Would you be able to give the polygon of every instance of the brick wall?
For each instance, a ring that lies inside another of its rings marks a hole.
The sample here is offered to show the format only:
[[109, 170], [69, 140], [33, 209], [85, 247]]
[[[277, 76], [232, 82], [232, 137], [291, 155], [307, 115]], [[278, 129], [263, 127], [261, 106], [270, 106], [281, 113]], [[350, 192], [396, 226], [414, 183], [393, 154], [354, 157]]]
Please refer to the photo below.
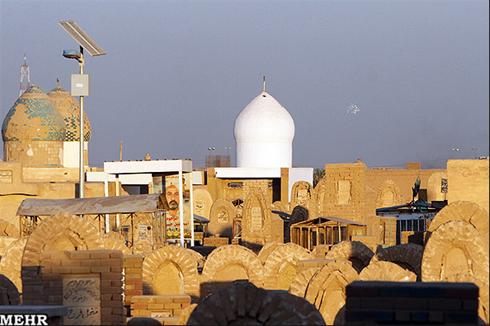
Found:
[[164, 325], [174, 325], [179, 324], [183, 311], [191, 305], [191, 297], [187, 295], [160, 295], [156, 296], [152, 295], [145, 295], [143, 296], [133, 296], [131, 300], [131, 317], [147, 317], [158, 320], [160, 322]]
[[133, 296], [139, 296], [143, 295], [143, 287], [142, 272], [142, 268], [144, 257], [140, 255], [125, 255], [123, 259], [124, 281], [124, 304], [128, 306], [131, 304], [131, 300]]
[[483, 208], [489, 211], [489, 159], [484, 160], [449, 160], [447, 163], [448, 189], [447, 198], [449, 204], [458, 201], [468, 201], [473, 202], [479, 205]]
[[83, 251], [55, 251], [43, 253], [41, 257], [41, 266], [22, 266], [24, 304], [45, 304], [64, 305], [69, 307], [69, 312], [64, 323], [76, 322], [84, 324], [119, 325], [125, 324], [124, 308], [123, 307], [122, 252], [115, 250], [87, 250]]
[[205, 237], [204, 240], [204, 246], [212, 246], [217, 247], [227, 245], [229, 244], [229, 239], [226, 237]]

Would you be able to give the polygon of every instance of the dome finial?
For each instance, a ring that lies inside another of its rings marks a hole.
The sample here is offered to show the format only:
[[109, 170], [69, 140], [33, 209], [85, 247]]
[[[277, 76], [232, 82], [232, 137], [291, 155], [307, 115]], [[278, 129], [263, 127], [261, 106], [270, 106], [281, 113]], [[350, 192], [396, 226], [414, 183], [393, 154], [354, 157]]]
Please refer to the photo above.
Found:
[[263, 84], [262, 91], [265, 92], [266, 92], [266, 77], [267, 76], [263, 75]]
[[60, 81], [58, 77], [56, 80], [56, 86], [57, 88], [61, 88]]

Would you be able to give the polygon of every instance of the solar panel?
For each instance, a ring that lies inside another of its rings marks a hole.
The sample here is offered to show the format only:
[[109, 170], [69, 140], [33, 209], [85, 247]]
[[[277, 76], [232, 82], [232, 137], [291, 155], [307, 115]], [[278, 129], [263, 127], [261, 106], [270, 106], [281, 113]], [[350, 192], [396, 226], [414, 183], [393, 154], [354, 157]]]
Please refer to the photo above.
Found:
[[92, 39], [85, 33], [77, 23], [71, 20], [63, 20], [58, 23], [77, 43], [81, 46], [92, 56], [98, 56], [106, 54], [104, 50]]

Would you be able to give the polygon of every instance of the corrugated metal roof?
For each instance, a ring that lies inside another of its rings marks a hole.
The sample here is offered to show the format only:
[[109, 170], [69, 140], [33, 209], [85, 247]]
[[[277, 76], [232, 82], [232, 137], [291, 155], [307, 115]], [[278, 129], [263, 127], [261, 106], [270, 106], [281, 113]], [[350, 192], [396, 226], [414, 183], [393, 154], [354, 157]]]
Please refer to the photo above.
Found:
[[366, 224], [364, 224], [351, 220], [343, 218], [330, 216], [326, 216], [328, 217], [323, 217], [323, 218], [340, 223], [345, 224], [361, 226], [366, 226]]
[[202, 216], [194, 214], [194, 220], [201, 223], [205, 224], [210, 222], [209, 219], [206, 218]]
[[148, 213], [168, 209], [168, 205], [165, 196], [157, 194], [152, 194], [148, 195], [137, 195], [110, 197], [81, 198], [73, 199], [24, 199], [19, 208], [16, 215], [23, 216], [51, 216], [63, 213], [77, 215], [84, 214], [88, 215], [126, 213]]
[[310, 225], [318, 225], [331, 221], [343, 224], [349, 225], [366, 226], [366, 224], [364, 224], [351, 220], [343, 218], [330, 216], [326, 216], [328, 217], [320, 217], [300, 222], [293, 224], [294, 225], [305, 225], [303, 226]]

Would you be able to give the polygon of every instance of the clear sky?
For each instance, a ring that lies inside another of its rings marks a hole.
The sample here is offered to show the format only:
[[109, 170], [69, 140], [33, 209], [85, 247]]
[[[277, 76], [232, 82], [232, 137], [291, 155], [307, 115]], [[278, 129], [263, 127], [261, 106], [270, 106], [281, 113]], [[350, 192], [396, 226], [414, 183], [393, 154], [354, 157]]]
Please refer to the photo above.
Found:
[[[76, 48], [75, 44], [57, 24], [60, 19], [75, 19], [108, 53], [103, 57], [87, 58], [86, 71], [91, 77], [91, 94], [86, 100], [86, 107], [93, 129], [90, 150], [91, 165], [101, 166], [103, 161], [119, 159], [119, 140], [124, 142], [124, 159], [142, 159], [148, 151], [155, 158], [193, 158], [195, 166], [202, 165], [209, 147], [216, 147], [215, 154], [224, 154], [229, 146], [234, 154], [233, 126], [235, 117], [260, 92], [262, 75], [267, 75], [269, 92], [293, 115], [296, 127], [293, 154], [293, 165], [320, 167], [326, 163], [349, 162], [361, 157], [369, 166], [399, 166], [408, 161], [420, 161], [427, 167], [444, 167], [446, 159], [489, 155], [489, 1], [412, 0], [354, 1], [48, 1], [0, 0], [0, 114], [3, 118], [18, 96], [20, 65], [26, 52], [33, 81], [46, 91], [55, 87], [57, 77], [68, 90], [70, 74], [79, 71], [76, 62], [60, 56], [63, 49]], [[359, 111], [349, 109], [358, 105]]]

